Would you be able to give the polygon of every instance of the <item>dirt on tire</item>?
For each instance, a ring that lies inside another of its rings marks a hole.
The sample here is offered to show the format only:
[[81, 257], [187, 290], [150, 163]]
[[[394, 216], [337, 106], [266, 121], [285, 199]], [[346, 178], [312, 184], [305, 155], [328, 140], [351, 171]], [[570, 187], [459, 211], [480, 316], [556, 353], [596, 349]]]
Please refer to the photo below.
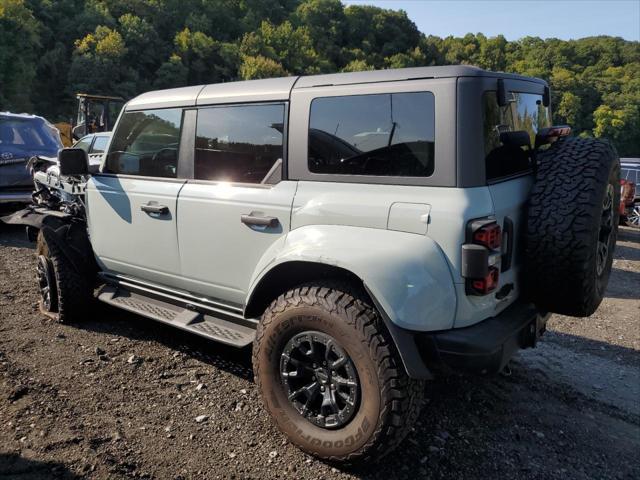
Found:
[[[382, 458], [393, 451], [408, 433], [419, 413], [425, 382], [411, 379], [407, 376], [398, 353], [378, 314], [361, 293], [354, 292], [351, 285], [322, 282], [298, 287], [283, 294], [268, 307], [259, 325], [253, 352], [254, 373], [266, 408], [284, 433], [307, 452], [334, 461], [353, 463]], [[361, 388], [359, 407], [350, 422], [340, 429], [323, 429], [302, 418], [290, 403], [280, 383], [280, 357], [285, 343], [299, 332], [316, 331], [329, 335], [348, 351], [357, 369]]]

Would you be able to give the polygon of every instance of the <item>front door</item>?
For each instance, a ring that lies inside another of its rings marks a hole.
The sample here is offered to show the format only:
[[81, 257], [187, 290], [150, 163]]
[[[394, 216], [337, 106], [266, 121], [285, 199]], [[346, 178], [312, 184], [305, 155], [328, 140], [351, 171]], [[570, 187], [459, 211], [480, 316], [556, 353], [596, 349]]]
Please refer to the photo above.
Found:
[[90, 238], [98, 261], [104, 270], [173, 287], [180, 272], [176, 217], [178, 193], [186, 181], [177, 178], [178, 168], [178, 155], [182, 117], [181, 108], [125, 112], [118, 124], [101, 174], [94, 175], [87, 184], [87, 207]]
[[285, 115], [285, 103], [270, 104], [222, 106], [199, 109], [194, 160], [194, 179], [187, 182], [179, 193], [177, 226], [184, 289], [236, 306], [241, 306], [245, 300], [251, 278], [263, 254], [289, 231], [291, 210], [297, 182], [281, 180]]

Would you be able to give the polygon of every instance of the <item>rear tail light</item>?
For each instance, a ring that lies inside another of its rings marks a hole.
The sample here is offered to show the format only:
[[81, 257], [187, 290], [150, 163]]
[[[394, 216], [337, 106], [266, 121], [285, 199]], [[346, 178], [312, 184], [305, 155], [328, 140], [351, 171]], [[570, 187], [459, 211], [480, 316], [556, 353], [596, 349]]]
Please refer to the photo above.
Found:
[[485, 295], [493, 291], [497, 288], [499, 280], [499, 269], [496, 267], [490, 267], [487, 274], [484, 278], [480, 279], [471, 279], [471, 286], [474, 292], [478, 295]]
[[502, 234], [500, 226], [495, 222], [484, 225], [473, 232], [473, 243], [485, 246], [486, 247], [491, 250], [495, 250], [501, 247]]
[[462, 274], [466, 279], [466, 290], [468, 295], [486, 295], [497, 289], [499, 283], [502, 236], [502, 230], [495, 220], [489, 219], [480, 219], [469, 222], [466, 235], [467, 241], [462, 247]]

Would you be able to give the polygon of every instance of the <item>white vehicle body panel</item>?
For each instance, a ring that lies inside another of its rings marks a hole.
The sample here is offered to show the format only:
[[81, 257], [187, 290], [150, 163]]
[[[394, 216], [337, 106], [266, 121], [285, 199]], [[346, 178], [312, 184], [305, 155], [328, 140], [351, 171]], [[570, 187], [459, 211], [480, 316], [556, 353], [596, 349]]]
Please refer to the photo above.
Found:
[[[180, 274], [180, 263], [176, 225], [176, 213], [178, 193], [185, 181], [168, 181], [105, 175], [97, 175], [91, 177], [86, 186], [87, 215], [90, 239], [98, 262], [104, 269], [171, 286]], [[169, 207], [169, 215], [157, 216], [142, 211], [141, 206], [153, 202]]]
[[328, 264], [349, 270], [363, 280], [366, 286], [380, 304], [391, 321], [401, 327], [416, 330], [432, 330], [452, 328], [454, 320], [456, 301], [451, 274], [441, 250], [433, 240], [425, 236], [380, 229], [327, 224], [303, 226], [293, 230], [267, 253], [258, 266], [252, 284], [252, 289], [270, 269], [286, 262], [297, 261]]
[[[215, 298], [221, 298], [236, 304], [243, 304], [247, 296], [252, 273], [256, 264], [268, 248], [289, 231], [291, 206], [296, 188], [296, 182], [284, 181], [272, 186], [251, 184], [239, 184], [203, 182], [187, 183], [181, 191], [178, 202], [178, 215], [177, 226], [180, 249], [181, 278], [177, 286], [186, 290]], [[273, 228], [241, 224], [241, 216], [249, 214], [278, 218], [278, 226]]]

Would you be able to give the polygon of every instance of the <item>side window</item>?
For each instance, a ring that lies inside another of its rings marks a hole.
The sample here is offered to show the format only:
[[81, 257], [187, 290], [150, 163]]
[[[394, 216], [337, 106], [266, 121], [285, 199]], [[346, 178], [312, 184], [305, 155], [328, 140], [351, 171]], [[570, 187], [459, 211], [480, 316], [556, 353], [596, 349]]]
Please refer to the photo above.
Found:
[[91, 148], [91, 152], [89, 153], [96, 154], [104, 153], [109, 138], [105, 136], [96, 136], [95, 140]]
[[412, 177], [430, 177], [434, 170], [435, 123], [435, 96], [429, 92], [417, 92], [317, 98], [313, 100], [311, 106], [309, 132], [308, 165], [311, 173], [332, 174]]
[[269, 177], [275, 163], [282, 161], [283, 149], [284, 104], [274, 104], [272, 105], [250, 105], [203, 108], [198, 111], [194, 166], [194, 178], [204, 180], [213, 180], [246, 183], [261, 183]]
[[551, 125], [551, 121], [549, 108], [543, 105], [542, 95], [527, 93], [510, 92], [507, 105], [503, 107], [498, 105], [496, 92], [490, 91], [485, 93], [483, 98], [484, 110], [483, 129], [485, 149], [486, 177], [488, 181], [528, 171], [531, 167], [531, 160], [528, 148], [503, 142], [504, 137], [502, 134], [510, 132], [525, 132], [529, 137], [531, 146], [535, 144], [536, 133], [541, 129]]
[[91, 143], [93, 137], [91, 135], [83, 137], [79, 140], [78, 140], [74, 147], [75, 148], [81, 149], [88, 153]]
[[143, 111], [127, 112], [123, 114], [115, 132], [109, 150], [105, 164], [104, 172], [143, 176], [175, 178], [177, 174], [178, 153], [182, 119], [182, 109], [161, 109]]

